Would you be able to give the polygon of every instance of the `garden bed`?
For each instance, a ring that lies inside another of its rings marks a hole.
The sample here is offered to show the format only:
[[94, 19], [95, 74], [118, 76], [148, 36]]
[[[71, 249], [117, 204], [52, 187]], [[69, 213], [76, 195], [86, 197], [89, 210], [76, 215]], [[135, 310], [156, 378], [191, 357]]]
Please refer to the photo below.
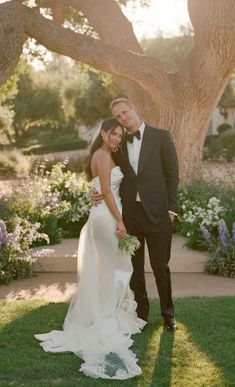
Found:
[[[22, 278], [32, 273], [30, 248], [42, 245], [47, 241], [50, 245], [60, 243], [63, 238], [78, 238], [81, 229], [87, 219], [91, 205], [88, 198], [88, 191], [90, 187], [82, 176], [64, 169], [66, 162], [54, 165], [50, 171], [46, 170], [46, 164], [39, 164], [33, 175], [22, 180], [20, 184], [11, 182], [12, 191], [0, 197], [1, 214], [0, 227], [0, 244], [2, 248], [0, 252], [0, 283], [7, 283], [12, 279]], [[209, 183], [201, 180], [195, 182], [180, 190], [178, 197], [179, 203], [179, 215], [174, 224], [175, 232], [185, 237], [187, 247], [208, 252], [210, 259], [206, 264], [205, 268], [208, 273], [234, 277], [235, 273], [235, 190], [218, 183]], [[19, 259], [27, 259], [23, 265]]]

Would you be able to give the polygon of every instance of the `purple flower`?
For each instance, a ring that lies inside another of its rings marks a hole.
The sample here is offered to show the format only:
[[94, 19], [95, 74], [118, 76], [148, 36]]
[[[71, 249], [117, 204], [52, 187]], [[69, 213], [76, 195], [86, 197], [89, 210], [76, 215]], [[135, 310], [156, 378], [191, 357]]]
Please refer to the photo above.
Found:
[[18, 241], [18, 237], [15, 233], [14, 231], [13, 233], [9, 233], [6, 235], [5, 244], [6, 247], [14, 247]]
[[5, 245], [5, 241], [7, 233], [6, 228], [5, 222], [4, 221], [0, 219], [0, 248], [3, 248]]
[[218, 228], [218, 240], [220, 244], [221, 251], [224, 253], [227, 251], [228, 245], [229, 234], [228, 229], [226, 225], [226, 224], [223, 219], [222, 219], [217, 222]]
[[202, 229], [201, 229], [204, 240], [209, 244], [211, 243], [212, 239], [212, 237], [210, 233], [207, 229], [208, 228], [202, 227]]

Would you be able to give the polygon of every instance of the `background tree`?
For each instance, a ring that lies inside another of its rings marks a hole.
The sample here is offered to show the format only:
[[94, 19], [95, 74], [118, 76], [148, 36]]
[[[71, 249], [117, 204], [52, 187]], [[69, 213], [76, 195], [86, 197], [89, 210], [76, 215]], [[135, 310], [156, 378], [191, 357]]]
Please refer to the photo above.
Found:
[[97, 70], [90, 66], [72, 61], [65, 60], [66, 58], [57, 55], [53, 55], [53, 60], [47, 66], [45, 71], [40, 72], [37, 79], [41, 85], [43, 81], [48, 85], [57, 89], [62, 101], [61, 107], [66, 122], [71, 128], [75, 128], [79, 125], [84, 125], [89, 126], [94, 125], [96, 121], [104, 118], [110, 115], [109, 104], [112, 99], [124, 94], [116, 80], [109, 74]]
[[123, 95], [119, 86], [109, 75], [102, 72], [94, 71], [89, 68], [87, 73], [88, 81], [85, 87], [80, 89], [80, 93], [76, 96], [75, 101], [76, 116], [79, 123], [87, 125], [93, 125], [97, 121], [111, 115], [109, 108], [110, 101]]
[[[40, 70], [35, 70], [33, 66], [26, 64], [21, 72], [17, 69], [3, 86], [2, 103], [0, 100], [0, 118], [2, 121], [2, 126], [0, 132], [4, 134], [0, 140], [0, 144], [7, 142], [19, 147], [37, 143], [41, 139], [51, 142], [53, 138], [53, 131], [57, 131], [54, 140], [58, 140], [58, 129], [66, 142], [66, 135], [76, 137], [79, 133], [79, 125], [92, 126], [98, 121], [110, 115], [109, 108], [110, 100], [122, 94], [119, 85], [111, 75], [97, 70], [87, 65], [75, 62], [65, 57], [53, 54], [52, 60], [44, 63], [44, 68]], [[43, 61], [43, 56], [39, 59]], [[32, 51], [29, 55], [33, 55]]]
[[186, 56], [192, 48], [194, 43], [193, 30], [189, 27], [183, 27], [183, 25], [180, 29], [180, 35], [176, 36], [167, 37], [160, 35], [155, 38], [149, 39], [144, 39], [141, 43], [143, 47], [145, 54], [148, 55], [153, 56], [159, 59], [167, 72], [175, 72], [178, 68]]
[[38, 120], [58, 120], [60, 116], [61, 108], [60, 110], [61, 101], [60, 97], [56, 90], [50, 89], [50, 87], [36, 86], [29, 71], [20, 75], [17, 84], [18, 93], [5, 101], [6, 106], [11, 106], [11, 110], [14, 111], [14, 117], [12, 125], [12, 130], [14, 130], [14, 139], [16, 143], [18, 141], [26, 134], [31, 124]]
[[4, 104], [8, 98], [9, 99], [13, 98], [17, 95], [18, 91], [18, 87], [17, 84], [21, 75], [24, 74], [27, 69], [27, 65], [25, 61], [24, 60], [20, 60], [15, 68], [13, 73], [0, 88], [0, 105]]
[[[158, 59], [143, 54], [143, 50], [133, 32], [132, 26], [122, 12], [120, 7], [115, 0], [100, 0], [97, 4], [96, 0], [64, 0], [58, 1], [44, 0], [37, 3], [39, 8], [33, 10], [17, 1], [11, 1], [0, 5], [1, 44], [0, 49], [0, 83], [4, 82], [14, 68], [19, 58], [25, 39], [25, 35], [32, 37], [49, 49], [83, 62], [118, 76], [121, 84], [127, 94], [137, 106], [143, 119], [156, 126], [170, 129], [178, 149], [181, 171], [181, 176], [183, 183], [189, 181], [195, 173], [195, 167], [201, 161], [203, 144], [212, 113], [220, 98], [235, 65], [235, 25], [234, 21], [235, 7], [235, 0], [188, 0], [188, 9], [194, 32], [194, 44], [175, 72], [169, 74]], [[92, 32], [90, 36], [61, 26], [63, 22], [68, 23], [68, 9], [72, 8], [76, 15], [87, 19]], [[50, 9], [53, 16], [54, 22], [41, 15], [39, 11], [40, 7]]]
[[7, 143], [14, 144], [15, 140], [13, 125], [14, 117], [14, 111], [8, 107], [6, 106], [0, 106], [0, 130], [1, 138], [3, 143]]
[[233, 71], [232, 75], [227, 85], [221, 98], [219, 102], [219, 106], [223, 109], [226, 110], [226, 108], [233, 107], [235, 107], [235, 71]]

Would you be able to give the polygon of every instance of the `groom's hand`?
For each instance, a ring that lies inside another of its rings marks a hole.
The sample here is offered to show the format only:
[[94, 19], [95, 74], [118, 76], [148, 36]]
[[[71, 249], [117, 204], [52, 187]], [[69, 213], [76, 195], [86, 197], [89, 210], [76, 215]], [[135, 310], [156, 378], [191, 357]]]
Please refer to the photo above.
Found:
[[90, 190], [89, 195], [90, 200], [93, 205], [96, 206], [101, 203], [103, 199], [103, 195], [99, 193], [98, 192], [95, 188], [94, 188]]
[[169, 212], [169, 216], [171, 220], [172, 223], [174, 221], [175, 215], [173, 213]]

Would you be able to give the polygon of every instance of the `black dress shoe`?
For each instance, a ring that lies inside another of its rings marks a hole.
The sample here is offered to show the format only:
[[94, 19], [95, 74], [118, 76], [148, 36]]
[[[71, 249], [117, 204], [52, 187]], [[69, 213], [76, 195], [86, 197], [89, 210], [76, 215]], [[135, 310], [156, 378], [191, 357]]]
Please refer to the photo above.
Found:
[[172, 316], [166, 315], [162, 316], [164, 317], [164, 328], [170, 331], [175, 331], [176, 329], [176, 321], [174, 317]]

